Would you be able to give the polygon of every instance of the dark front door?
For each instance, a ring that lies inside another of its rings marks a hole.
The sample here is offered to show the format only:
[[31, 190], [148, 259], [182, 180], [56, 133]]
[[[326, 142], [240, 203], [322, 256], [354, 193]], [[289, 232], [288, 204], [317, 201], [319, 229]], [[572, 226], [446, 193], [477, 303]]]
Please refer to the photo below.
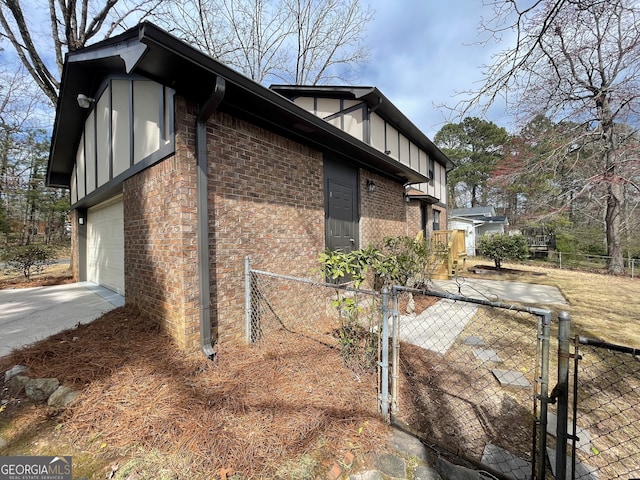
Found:
[[332, 161], [325, 160], [325, 213], [326, 247], [331, 250], [340, 250], [347, 253], [358, 248], [358, 244], [357, 181], [357, 170]]

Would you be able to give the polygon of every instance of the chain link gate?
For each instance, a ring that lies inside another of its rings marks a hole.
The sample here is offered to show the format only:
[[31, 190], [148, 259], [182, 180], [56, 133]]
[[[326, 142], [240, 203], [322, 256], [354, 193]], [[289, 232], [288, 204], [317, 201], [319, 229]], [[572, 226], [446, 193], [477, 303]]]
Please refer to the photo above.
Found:
[[391, 412], [393, 422], [411, 431], [437, 452], [451, 454], [499, 478], [544, 479], [546, 474], [545, 450], [551, 314], [548, 310], [520, 307], [432, 291], [393, 287], [392, 298]]
[[[550, 448], [550, 458], [554, 475], [559, 479], [603, 480], [608, 479], [640, 480], [640, 357], [640, 349], [608, 343], [601, 340], [580, 336], [569, 339], [570, 319], [567, 314], [563, 320], [566, 327], [561, 326], [560, 343], [567, 346], [561, 349], [568, 352], [572, 343], [574, 351], [566, 357], [574, 361], [563, 365], [560, 361], [557, 419], [554, 412], [550, 413], [550, 432], [557, 435], [555, 451]], [[564, 376], [567, 380], [563, 386], [561, 381]], [[568, 372], [562, 373], [564, 367]], [[560, 459], [565, 457], [564, 464]]]

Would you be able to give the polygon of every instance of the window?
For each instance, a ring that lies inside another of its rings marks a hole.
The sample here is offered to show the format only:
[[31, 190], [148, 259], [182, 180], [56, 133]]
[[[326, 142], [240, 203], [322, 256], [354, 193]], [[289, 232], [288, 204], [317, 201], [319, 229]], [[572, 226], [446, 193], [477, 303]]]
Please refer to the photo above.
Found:
[[433, 231], [441, 230], [440, 229], [440, 213], [442, 213], [438, 210], [434, 209], [433, 212]]

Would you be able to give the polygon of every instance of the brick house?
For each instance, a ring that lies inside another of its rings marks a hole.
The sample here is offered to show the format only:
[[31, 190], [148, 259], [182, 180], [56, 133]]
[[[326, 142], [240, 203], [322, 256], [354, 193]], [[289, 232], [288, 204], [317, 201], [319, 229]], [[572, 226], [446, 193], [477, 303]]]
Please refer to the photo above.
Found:
[[[389, 235], [414, 235], [419, 229], [430, 229], [428, 212], [445, 211], [446, 171], [451, 162], [376, 89], [358, 99], [359, 90], [335, 87], [329, 92], [299, 91], [291, 101], [293, 90], [280, 86], [268, 90], [149, 23], [143, 23], [118, 36], [66, 55], [47, 171], [47, 184], [71, 189], [75, 279], [96, 282], [124, 295], [127, 303], [137, 305], [165, 328], [186, 351], [201, 350], [210, 357], [213, 342], [243, 337], [243, 263], [246, 255], [257, 268], [306, 277], [317, 265], [317, 255], [326, 248], [356, 248], [376, 242]], [[323, 98], [314, 104], [338, 109], [333, 113], [343, 121], [326, 120], [321, 108], [313, 111], [300, 105], [302, 96]], [[359, 105], [361, 136], [349, 120], [355, 104]], [[390, 140], [381, 144], [380, 134]]]

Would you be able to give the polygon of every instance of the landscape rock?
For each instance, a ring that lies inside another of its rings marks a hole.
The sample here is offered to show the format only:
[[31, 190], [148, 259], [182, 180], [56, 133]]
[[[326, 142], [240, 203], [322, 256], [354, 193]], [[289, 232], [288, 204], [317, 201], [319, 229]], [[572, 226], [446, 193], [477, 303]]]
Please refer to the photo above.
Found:
[[441, 475], [437, 471], [437, 470], [432, 467], [426, 466], [418, 466], [414, 472], [414, 480], [442, 480]]
[[49, 397], [47, 402], [49, 406], [56, 408], [65, 408], [71, 404], [78, 396], [78, 392], [68, 387], [64, 386], [59, 386]]
[[436, 469], [442, 478], [444, 480], [486, 480], [486, 478], [477, 471], [460, 466], [452, 464], [441, 458], [438, 458], [436, 464]]
[[30, 379], [25, 386], [25, 392], [28, 398], [36, 402], [44, 402], [57, 390], [60, 384], [57, 378], [40, 378], [36, 379]]
[[16, 375], [11, 378], [6, 384], [7, 387], [11, 392], [16, 393], [25, 389], [26, 384], [31, 380], [29, 377], [21, 375]]
[[384, 480], [380, 472], [376, 470], [370, 470], [368, 471], [362, 472], [354, 474], [349, 477], [350, 480]]
[[407, 433], [399, 429], [395, 428], [392, 433], [391, 446], [397, 451], [405, 455], [414, 456], [424, 462], [433, 464], [435, 461], [434, 455], [431, 454], [420, 440], [414, 436]]
[[8, 441], [1, 437], [0, 438], [0, 450], [4, 448], [8, 445]]
[[20, 375], [28, 371], [28, 367], [23, 365], [16, 365], [11, 368], [5, 372], [4, 379], [4, 383], [6, 384], [14, 377], [18, 375]]
[[406, 465], [404, 459], [392, 454], [381, 454], [383, 455], [376, 456], [374, 462], [376, 468], [382, 473], [388, 476], [396, 478], [406, 478]]

